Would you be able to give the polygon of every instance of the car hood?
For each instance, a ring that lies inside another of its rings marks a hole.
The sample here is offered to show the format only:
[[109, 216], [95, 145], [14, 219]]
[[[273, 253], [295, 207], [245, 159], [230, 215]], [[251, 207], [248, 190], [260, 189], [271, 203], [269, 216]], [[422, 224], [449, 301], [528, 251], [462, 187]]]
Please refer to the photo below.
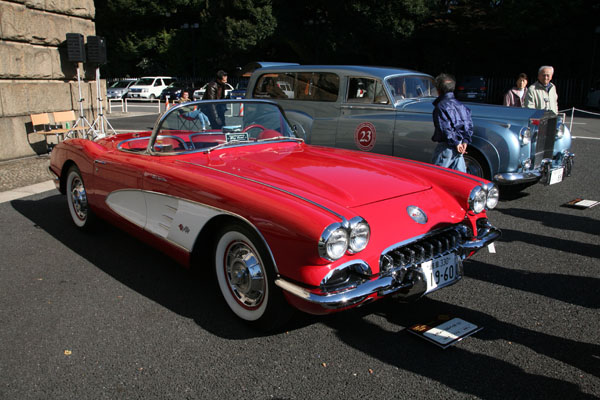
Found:
[[[467, 102], [463, 102], [471, 111], [473, 118], [485, 118], [509, 120], [514, 120], [527, 121], [531, 118], [540, 118], [544, 113], [542, 110], [513, 107], [508, 107], [497, 105]], [[432, 103], [435, 98], [424, 98], [424, 99], [412, 101], [408, 100], [401, 101], [395, 106], [398, 111], [406, 112], [427, 113], [431, 114], [433, 110], [433, 105]]]
[[416, 175], [412, 162], [405, 161], [398, 163], [399, 159], [354, 151], [308, 146], [304, 144], [284, 142], [249, 145], [242, 147], [216, 150], [210, 153], [208, 166], [219, 171], [280, 189], [318, 202], [321, 199], [334, 202], [344, 207], [354, 207], [423, 191], [430, 189], [432, 184]]

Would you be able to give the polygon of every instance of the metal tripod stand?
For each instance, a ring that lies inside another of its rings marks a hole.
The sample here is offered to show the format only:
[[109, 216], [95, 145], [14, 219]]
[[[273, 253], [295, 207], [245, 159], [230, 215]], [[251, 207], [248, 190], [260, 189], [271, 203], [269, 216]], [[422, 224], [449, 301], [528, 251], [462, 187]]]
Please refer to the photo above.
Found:
[[81, 81], [81, 76], [80, 72], [79, 63], [76, 64], [77, 74], [78, 87], [79, 101], [78, 99], [79, 105], [79, 113], [80, 111], [79, 117], [73, 127], [73, 132], [77, 132], [76, 128], [83, 127], [87, 131], [87, 135], [94, 135], [94, 129], [90, 122], [85, 118], [84, 113], [83, 103], [84, 99], [82, 96]]
[[97, 96], [96, 103], [98, 111], [97, 117], [92, 125], [94, 132], [94, 138], [102, 138], [106, 136], [106, 131], [105, 126], [109, 128], [112, 132], [112, 134], [116, 134], [116, 132], [110, 123], [106, 118], [103, 113], [103, 100], [101, 95], [100, 70], [99, 65], [96, 68], [96, 86]]

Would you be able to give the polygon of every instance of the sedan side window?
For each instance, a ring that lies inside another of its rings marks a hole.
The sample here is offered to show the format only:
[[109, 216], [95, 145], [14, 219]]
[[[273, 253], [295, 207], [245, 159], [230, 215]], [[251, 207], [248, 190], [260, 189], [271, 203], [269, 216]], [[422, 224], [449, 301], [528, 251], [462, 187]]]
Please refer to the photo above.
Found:
[[350, 77], [349, 80], [347, 96], [347, 102], [353, 103], [380, 104], [389, 104], [389, 99], [381, 82], [375, 79], [356, 77]]

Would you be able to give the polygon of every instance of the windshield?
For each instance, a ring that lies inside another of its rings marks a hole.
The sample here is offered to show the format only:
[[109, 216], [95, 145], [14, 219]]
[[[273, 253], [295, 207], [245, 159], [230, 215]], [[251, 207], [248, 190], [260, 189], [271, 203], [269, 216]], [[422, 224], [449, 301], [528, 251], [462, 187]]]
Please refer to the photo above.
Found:
[[134, 82], [135, 81], [117, 81], [110, 86], [110, 88], [127, 88], [130, 84]]
[[394, 97], [394, 102], [404, 99], [415, 99], [425, 97], [437, 97], [438, 95], [432, 78], [425, 76], [397, 76], [386, 79], [386, 83], [390, 91]]
[[148, 86], [153, 84], [155, 80], [154, 78], [141, 78], [136, 82], [136, 86]]
[[248, 144], [254, 144], [266, 141], [297, 139], [296, 135], [277, 106], [271, 103], [247, 101], [198, 101], [186, 103], [171, 109], [163, 116], [155, 133], [151, 140], [151, 148], [153, 152], [170, 153], [181, 153], [200, 150], [208, 151], [216, 147], [224, 147], [241, 143]]

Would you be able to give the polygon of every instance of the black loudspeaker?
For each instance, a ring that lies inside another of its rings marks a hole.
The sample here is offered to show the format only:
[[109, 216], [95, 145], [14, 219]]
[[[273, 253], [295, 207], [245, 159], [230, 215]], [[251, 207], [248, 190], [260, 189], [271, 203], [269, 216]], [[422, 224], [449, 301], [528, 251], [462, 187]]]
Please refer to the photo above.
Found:
[[67, 50], [68, 60], [70, 62], [85, 62], [86, 57], [85, 56], [84, 38], [82, 34], [76, 33], [66, 33]]
[[107, 60], [106, 51], [106, 43], [104, 38], [99, 36], [87, 36], [87, 50], [88, 62], [101, 64], [105, 64]]

